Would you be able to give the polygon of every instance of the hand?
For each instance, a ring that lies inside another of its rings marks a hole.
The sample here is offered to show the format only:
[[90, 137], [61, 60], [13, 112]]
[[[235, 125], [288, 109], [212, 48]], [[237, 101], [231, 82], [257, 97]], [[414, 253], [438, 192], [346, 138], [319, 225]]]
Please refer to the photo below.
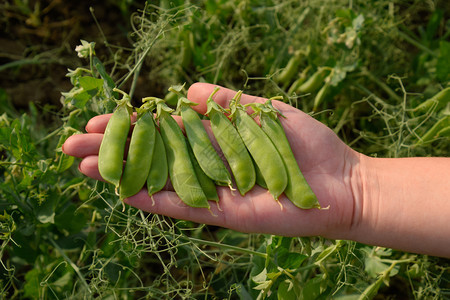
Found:
[[[256, 186], [243, 197], [238, 192], [231, 192], [228, 187], [217, 187], [220, 200], [220, 211], [215, 204], [211, 205], [212, 214], [205, 209], [193, 208], [184, 205], [173, 190], [164, 190], [154, 195], [154, 206], [145, 189], [133, 196], [124, 200], [127, 204], [151, 213], [155, 213], [186, 220], [229, 228], [243, 232], [253, 232], [274, 234], [286, 236], [306, 236], [319, 235], [330, 238], [340, 237], [351, 228], [355, 198], [359, 194], [357, 181], [360, 155], [347, 146], [326, 126], [299, 110], [280, 101], [273, 101], [273, 106], [281, 111], [286, 118], [281, 120], [294, 154], [306, 179], [317, 196], [323, 209], [302, 210], [296, 207], [283, 195], [279, 198], [283, 208], [282, 210], [279, 205], [265, 189]], [[98, 152], [105, 128], [111, 115], [100, 115], [91, 119], [86, 127], [87, 133], [70, 137], [63, 145], [63, 150], [66, 154], [82, 158], [79, 169], [83, 174], [98, 180], [102, 180], [98, 170]], [[206, 111], [206, 100], [216, 86], [203, 83], [195, 83], [188, 91], [188, 99], [199, 104], [193, 108], [203, 115]], [[222, 87], [213, 99], [223, 107], [228, 107], [228, 102], [236, 92]], [[265, 102], [266, 99], [243, 94], [241, 104], [255, 102]], [[207, 122], [206, 128], [212, 139], [214, 139]]]

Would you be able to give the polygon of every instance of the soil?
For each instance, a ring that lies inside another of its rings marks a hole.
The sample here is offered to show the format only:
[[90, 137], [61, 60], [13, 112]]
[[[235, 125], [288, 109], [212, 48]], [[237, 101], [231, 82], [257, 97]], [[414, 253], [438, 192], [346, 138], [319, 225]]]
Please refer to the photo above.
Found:
[[[88, 1], [84, 0], [75, 1], [52, 0], [54, 1], [8, 1], [4, 4], [0, 4], [1, 15], [0, 20], [0, 88], [5, 90], [14, 106], [20, 110], [28, 108], [28, 102], [33, 102], [38, 106], [42, 107], [49, 104], [53, 106], [60, 107], [61, 92], [70, 90], [71, 84], [66, 76], [67, 68], [74, 69], [85, 62], [78, 58], [74, 50], [76, 45], [80, 44], [80, 39], [91, 41], [104, 41], [103, 35], [107, 37], [109, 43], [122, 46], [130, 46], [126, 35], [129, 31], [129, 12], [136, 8], [121, 9], [112, 1]], [[98, 19], [99, 27], [94, 21]], [[90, 7], [94, 10], [92, 14]], [[96, 54], [101, 57], [101, 53]]]

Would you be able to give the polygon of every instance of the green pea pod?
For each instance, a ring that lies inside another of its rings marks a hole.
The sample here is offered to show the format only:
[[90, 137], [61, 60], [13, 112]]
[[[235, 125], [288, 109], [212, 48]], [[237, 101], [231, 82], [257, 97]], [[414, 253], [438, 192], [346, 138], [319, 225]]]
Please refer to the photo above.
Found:
[[325, 83], [320, 89], [316, 95], [314, 99], [313, 110], [313, 111], [317, 111], [318, 107], [319, 107], [326, 97], [331, 87], [331, 84], [327, 82], [325, 82]]
[[256, 184], [261, 187], [267, 189], [268, 189], [267, 185], [261, 172], [261, 171], [255, 162], [253, 161], [255, 169], [256, 177]]
[[430, 110], [435, 106], [435, 111], [438, 111], [442, 109], [449, 103], [450, 103], [450, 87], [449, 87], [442, 90], [436, 94], [434, 96], [423, 102], [414, 109], [414, 111], [419, 112], [426, 112]]
[[219, 156], [212, 144], [201, 120], [197, 112], [190, 107], [197, 104], [190, 101], [186, 98], [183, 97], [179, 99], [177, 110], [180, 111], [188, 140], [196, 159], [204, 173], [217, 184], [220, 185], [232, 187], [232, 182], [231, 177], [221, 158]]
[[446, 115], [435, 123], [421, 138], [417, 143], [417, 145], [419, 145], [427, 143], [438, 137], [438, 133], [445, 128], [450, 126], [450, 115]]
[[99, 151], [98, 166], [100, 174], [104, 180], [115, 185], [116, 189], [119, 187], [120, 181], [122, 176], [125, 147], [131, 123], [130, 118], [131, 110], [128, 97], [124, 96], [122, 100], [118, 101], [118, 104], [109, 121], [106, 127]]
[[292, 203], [298, 207], [305, 209], [313, 208], [315, 207], [320, 208], [320, 206], [316, 196], [308, 184], [303, 175], [295, 158], [281, 123], [278, 117], [276, 109], [272, 107], [271, 102], [265, 103], [270, 110], [270, 112], [260, 112], [260, 117], [261, 127], [263, 130], [270, 138], [279, 152], [286, 167], [288, 178], [288, 183], [284, 192], [286, 196], [290, 199]]
[[297, 95], [298, 94], [312, 93], [315, 92], [323, 85], [325, 77], [328, 75], [329, 71], [327, 68], [319, 68], [311, 77], [302, 84], [300, 85], [296, 91]]
[[300, 86], [306, 81], [306, 77], [301, 77], [301, 76], [295, 80], [289, 88], [287, 94], [289, 95], [293, 95]]
[[450, 137], [450, 125], [448, 126], [447, 126], [443, 128], [437, 132], [436, 137]]
[[241, 137], [232, 123], [224, 113], [224, 109], [213, 100], [213, 96], [220, 88], [216, 88], [207, 100], [207, 114], [210, 119], [211, 128], [216, 139], [229, 165], [234, 177], [238, 189], [241, 195], [244, 195], [254, 187], [256, 176], [251, 157]]
[[191, 148], [188, 143], [188, 148], [190, 157], [197, 177], [201, 186], [202, 186], [203, 191], [208, 200], [212, 200], [218, 202], [219, 198], [217, 193], [216, 186], [212, 179], [207, 176], [201, 168], [193, 152], [192, 148]]
[[139, 114], [132, 132], [126, 163], [120, 185], [120, 198], [122, 199], [127, 198], [136, 194], [143, 188], [147, 180], [151, 165], [155, 142], [155, 124], [152, 111], [148, 109]]
[[259, 168], [270, 193], [276, 201], [286, 188], [288, 181], [286, 168], [278, 151], [268, 136], [246, 111], [246, 110], [239, 102], [242, 91], [239, 91], [232, 100], [231, 108], [234, 122], [239, 133], [252, 157]]
[[294, 54], [289, 60], [285, 68], [275, 77], [275, 81], [279, 83], [286, 84], [284, 85], [289, 84], [290, 81], [297, 72], [301, 61], [302, 60], [303, 52], [299, 50], [297, 50]]
[[190, 159], [187, 146], [186, 139], [177, 123], [170, 114], [173, 110], [168, 107], [164, 102], [164, 100], [156, 99], [155, 102], [157, 106], [157, 115], [159, 122], [162, 137], [166, 150], [169, 174], [171, 181], [176, 193], [184, 203], [192, 207], [197, 207], [210, 208], [209, 204], [201, 186], [195, 174], [194, 168]]
[[167, 183], [168, 175], [167, 157], [165, 148], [160, 132], [157, 130], [155, 130], [155, 144], [149, 174], [147, 180], [147, 186], [148, 194], [152, 197], [156, 193], [162, 190]]
[[164, 99], [167, 104], [168, 105], [172, 107], [176, 107], [178, 100], [178, 96], [175, 92], [171, 91], [170, 91], [165, 95]]
[[186, 30], [185, 32], [184, 30], [181, 39], [181, 57], [180, 66], [185, 69], [188, 68], [192, 61], [194, 45], [194, 38], [193, 34], [191, 30]]
[[292, 84], [289, 88], [288, 92], [288, 95], [291, 95], [295, 93], [299, 88], [306, 80], [307, 78], [307, 74], [311, 66], [307, 66], [300, 74], [299, 76]]

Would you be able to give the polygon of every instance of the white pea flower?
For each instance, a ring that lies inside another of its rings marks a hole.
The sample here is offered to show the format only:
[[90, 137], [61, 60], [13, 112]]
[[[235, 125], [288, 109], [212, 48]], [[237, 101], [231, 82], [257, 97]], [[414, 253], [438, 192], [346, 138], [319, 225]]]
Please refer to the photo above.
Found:
[[82, 45], [78, 45], [75, 47], [75, 51], [78, 53], [78, 57], [82, 58], [86, 58], [89, 57], [90, 54], [94, 54], [95, 52], [94, 53], [95, 42], [90, 42], [90, 43], [84, 40], [81, 40]]

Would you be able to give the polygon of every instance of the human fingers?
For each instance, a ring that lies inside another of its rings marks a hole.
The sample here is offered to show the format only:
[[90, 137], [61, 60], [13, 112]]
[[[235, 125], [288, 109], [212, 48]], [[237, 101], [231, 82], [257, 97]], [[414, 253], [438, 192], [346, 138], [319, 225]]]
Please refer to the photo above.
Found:
[[[104, 133], [106, 127], [108, 122], [112, 115], [113, 114], [102, 114], [104, 115], [99, 115], [95, 116], [89, 120], [85, 128], [88, 133]], [[173, 115], [174, 118], [182, 129], [184, 129], [182, 122], [180, 117]], [[135, 113], [131, 116], [131, 120], [132, 126], [130, 132], [132, 131], [134, 122], [136, 121], [136, 113]]]
[[98, 155], [91, 155], [86, 157], [80, 162], [80, 163], [78, 168], [81, 173], [96, 180], [101, 181], [105, 181], [100, 174], [98, 168]]
[[[89, 133], [102, 133], [104, 132], [108, 122], [112, 115], [113, 114], [103, 114], [101, 115], [97, 115], [90, 119], [85, 127], [85, 130]], [[130, 120], [132, 125], [136, 122], [137, 113], [133, 113]]]
[[[236, 91], [216, 85], [207, 83], [202, 83], [198, 82], [191, 85], [189, 89], [188, 88], [187, 98], [191, 101], [198, 103], [198, 105], [192, 107], [197, 111], [202, 114], [206, 114], [207, 107], [206, 102], [209, 97], [216, 87], [220, 88], [218, 92], [213, 96], [214, 101], [223, 107], [228, 109], [230, 101], [236, 93]], [[246, 94], [242, 94], [240, 102], [243, 104], [258, 102], [262, 103], [266, 101], [267, 99], [260, 97], [250, 95]]]
[[[62, 150], [65, 154], [76, 157], [82, 158], [93, 155], [98, 155], [100, 147], [103, 137], [103, 133], [89, 133], [85, 134], [78, 134], [71, 136], [66, 140], [62, 146]], [[124, 160], [126, 160], [128, 153], [130, 139], [127, 139], [125, 147], [124, 156]]]
[[[188, 89], [188, 99], [199, 104], [192, 107], [200, 113], [205, 114], [207, 109], [206, 102], [215, 87], [220, 87], [220, 89], [214, 96], [214, 100], [220, 105], [228, 109], [229, 100], [230, 101], [236, 93], [236, 91], [216, 85], [205, 83], [195, 83]], [[112, 114], [104, 114], [93, 117], [89, 120], [85, 128], [88, 133], [103, 133]], [[257, 102], [265, 102], [267, 99], [260, 97], [244, 94], [241, 96], [241, 103], [243, 104]], [[179, 125], [183, 128], [181, 120], [176, 116], [174, 116]], [[134, 113], [131, 118], [132, 125], [136, 120], [136, 114]]]
[[71, 156], [83, 158], [92, 155], [98, 155], [99, 149], [103, 136], [103, 134], [99, 133], [90, 133], [88, 134], [78, 134], [70, 136], [64, 143], [62, 146], [62, 151], [66, 154]]
[[144, 188], [137, 194], [123, 201], [128, 204], [139, 209], [152, 213], [164, 215], [175, 218], [206, 224], [224, 227], [243, 232], [253, 232], [273, 234], [288, 236], [311, 235], [321, 235], [325, 233], [329, 217], [329, 212], [316, 210], [302, 210], [296, 207], [282, 195], [278, 204], [264, 188], [256, 187], [243, 197], [237, 193], [232, 193], [227, 187], [218, 187], [217, 191], [220, 199], [220, 209], [212, 203], [210, 213], [206, 209], [189, 207], [181, 201], [175, 192], [163, 191], [153, 195], [153, 202]]
[[[96, 180], [106, 182], [102, 177], [99, 172], [98, 167], [98, 155], [91, 155], [84, 158], [83, 159], [80, 163], [78, 168], [80, 172], [86, 176], [87, 176]], [[173, 191], [173, 188], [169, 179], [163, 189], [164, 190]], [[143, 190], [147, 191], [146, 189]]]
[[[327, 127], [307, 114], [281, 101], [272, 100], [273, 106], [281, 112], [284, 117], [279, 117], [292, 149], [297, 160], [302, 162], [303, 170], [312, 170], [314, 164], [320, 158], [318, 154], [329, 153], [329, 149], [334, 149], [341, 144], [333, 132]], [[195, 83], [188, 89], [188, 98], [200, 104], [192, 107], [201, 113], [204, 113], [206, 101], [214, 89], [219, 86], [206, 83]], [[213, 96], [214, 101], [224, 107], [228, 107], [230, 99], [232, 99], [236, 92], [227, 88], [220, 87], [219, 91]], [[268, 100], [264, 98], [243, 94], [241, 97], [241, 103], [244, 104], [256, 102], [262, 103]], [[258, 117], [254, 120], [258, 123]]]

